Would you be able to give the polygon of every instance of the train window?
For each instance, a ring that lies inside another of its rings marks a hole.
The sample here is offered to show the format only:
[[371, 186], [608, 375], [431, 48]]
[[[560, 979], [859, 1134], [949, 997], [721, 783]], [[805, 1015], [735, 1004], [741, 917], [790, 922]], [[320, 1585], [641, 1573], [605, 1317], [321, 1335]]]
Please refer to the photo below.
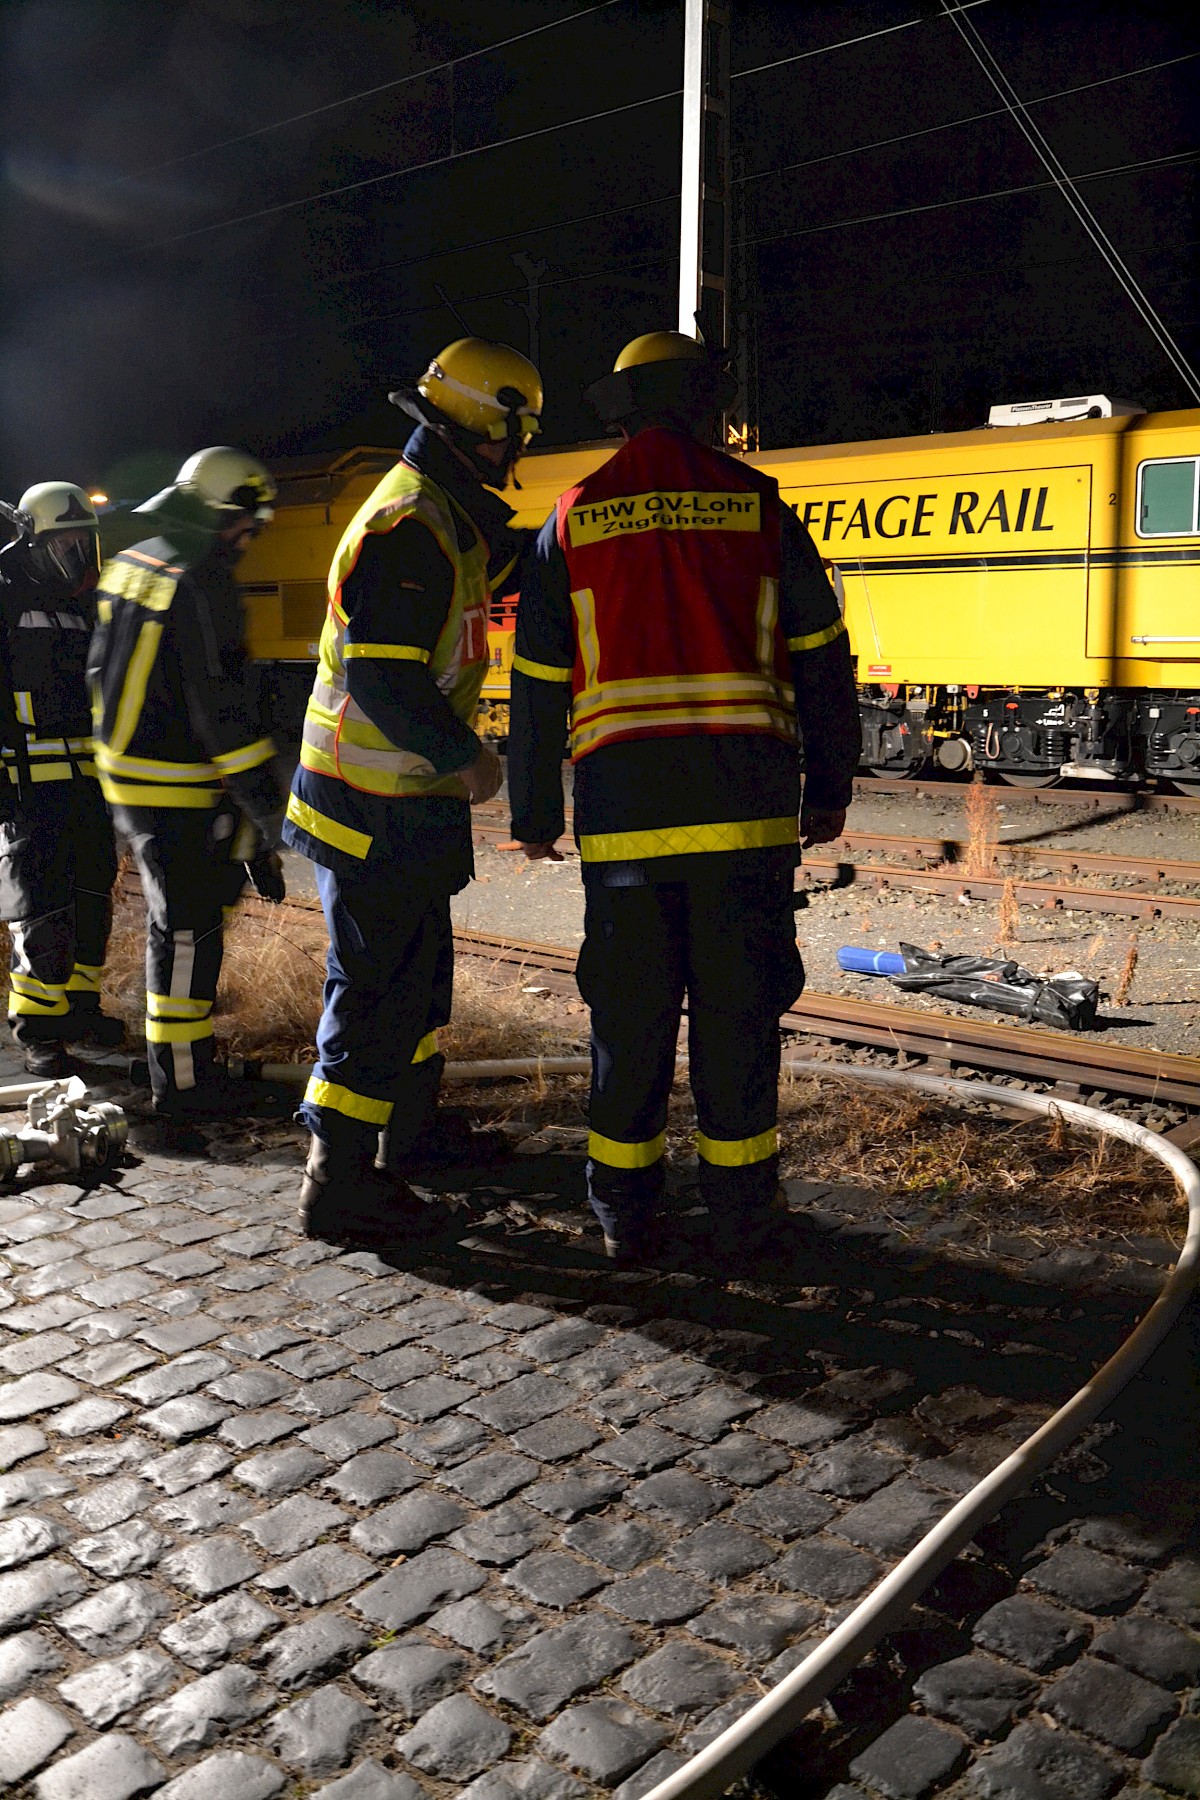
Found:
[[1137, 527], [1139, 536], [1194, 535], [1198, 530], [1197, 507], [1200, 458], [1185, 458], [1142, 463], [1138, 471], [1138, 496]]

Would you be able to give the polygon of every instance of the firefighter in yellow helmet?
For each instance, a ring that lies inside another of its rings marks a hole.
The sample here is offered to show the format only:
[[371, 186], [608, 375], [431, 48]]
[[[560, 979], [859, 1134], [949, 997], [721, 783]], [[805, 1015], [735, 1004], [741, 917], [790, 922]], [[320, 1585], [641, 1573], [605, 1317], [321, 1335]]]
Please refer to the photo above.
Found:
[[[560, 751], [569, 715], [575, 816], [586, 898], [586, 923], [577, 979], [592, 1016], [593, 1065], [588, 1168], [589, 1196], [612, 1257], [643, 1259], [654, 1255], [662, 1230], [664, 1130], [685, 992], [701, 1186], [721, 1260], [769, 1238], [777, 1189], [778, 1018], [801, 992], [804, 976], [794, 934], [793, 885], [800, 844], [826, 842], [840, 834], [859, 750], [858, 710], [846, 631], [815, 546], [769, 476], [711, 446], [717, 420], [734, 395], [722, 358], [675, 331], [637, 337], [587, 394], [605, 423], [622, 431], [625, 446], [557, 504], [525, 566], [517, 618], [508, 768], [514, 834], [532, 860], [551, 856], [564, 824]], [[807, 756], [802, 809], [796, 726]]]
[[146, 1038], [155, 1111], [172, 1120], [191, 1120], [248, 1110], [243, 1085], [228, 1080], [214, 1056], [212, 1013], [223, 952], [224, 914], [250, 879], [265, 899], [283, 900], [283, 879], [277, 853], [284, 795], [272, 765], [274, 745], [264, 729], [259, 692], [243, 646], [243, 611], [234, 568], [247, 543], [272, 519], [276, 487], [266, 469], [244, 450], [216, 445], [189, 457], [170, 486], [135, 510], [146, 518], [147, 538], [111, 558], [100, 575], [97, 624], [89, 659], [97, 766], [105, 798], [138, 863], [146, 905]]
[[478, 1159], [483, 1151], [464, 1122], [437, 1117], [436, 1100], [443, 1065], [435, 1035], [450, 1015], [453, 957], [449, 901], [474, 876], [470, 807], [492, 798], [502, 782], [501, 764], [472, 728], [488, 659], [487, 626], [490, 589], [512, 569], [521, 541], [508, 524], [513, 514], [496, 493], [538, 428], [543, 396], [540, 375], [528, 360], [506, 345], [466, 337], [440, 351], [419, 379], [390, 396], [415, 424], [399, 461], [355, 515], [338, 546], [328, 580], [328, 610], [284, 832], [285, 842], [313, 860], [330, 938], [324, 1008], [317, 1035], [318, 1059], [300, 1112], [312, 1135], [301, 1203], [303, 1229], [328, 1241], [397, 1246], [435, 1230], [438, 1212], [418, 1201], [403, 1177], [413, 1167]]

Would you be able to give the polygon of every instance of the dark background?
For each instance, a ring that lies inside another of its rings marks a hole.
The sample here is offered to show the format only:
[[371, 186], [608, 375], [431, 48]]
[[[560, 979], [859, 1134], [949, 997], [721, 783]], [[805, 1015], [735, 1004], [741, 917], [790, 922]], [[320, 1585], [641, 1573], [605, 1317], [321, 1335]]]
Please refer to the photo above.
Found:
[[[461, 330], [436, 293], [441, 283], [476, 332], [529, 347], [526, 282], [513, 253], [545, 263], [538, 321], [551, 445], [596, 435], [579, 393], [633, 333], [676, 322], [682, 4], [624, 0], [587, 12], [574, 0], [406, 0], [9, 0], [1, 7], [5, 326], [0, 362], [0, 493], [58, 476], [139, 498], [171, 475], [183, 455], [206, 442], [237, 441], [268, 457], [342, 444], [399, 442], [404, 422], [381, 396]], [[1046, 187], [990, 200], [973, 197], [1047, 179], [1007, 116], [956, 124], [999, 104], [951, 25], [923, 0], [844, 5], [733, 0], [733, 97], [738, 236], [755, 241], [734, 254], [744, 342], [758, 371], [747, 397], [764, 448], [981, 425], [990, 402], [1099, 391], [1161, 410], [1192, 401], [1058, 194]], [[1196, 61], [1108, 80], [1200, 49], [1200, 31], [1182, 5], [987, 0], [970, 14], [1024, 100], [1107, 82], [1036, 107], [1035, 118], [1076, 176], [1197, 147]], [[1081, 190], [1193, 362], [1197, 356], [1195, 163], [1089, 180]], [[440, 72], [420, 72], [551, 22], [556, 28]], [[530, 131], [540, 135], [474, 156], [461, 152]], [[419, 76], [344, 105], [346, 95]], [[584, 125], [566, 123], [614, 107], [627, 109]]]

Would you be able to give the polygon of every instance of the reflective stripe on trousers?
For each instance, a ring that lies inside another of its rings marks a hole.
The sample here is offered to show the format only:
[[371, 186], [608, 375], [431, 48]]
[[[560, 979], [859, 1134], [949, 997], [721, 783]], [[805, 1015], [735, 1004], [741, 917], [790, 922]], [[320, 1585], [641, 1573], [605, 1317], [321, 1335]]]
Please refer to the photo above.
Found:
[[133, 814], [120, 822], [130, 837], [141, 877], [147, 906], [146, 983], [147, 1000], [146, 1033], [151, 1085], [156, 1097], [202, 1085], [213, 1073], [213, 1029], [211, 1015], [222, 963], [224, 914], [236, 900], [247, 878], [242, 864], [229, 861], [229, 839], [213, 833], [214, 816], [182, 810]]

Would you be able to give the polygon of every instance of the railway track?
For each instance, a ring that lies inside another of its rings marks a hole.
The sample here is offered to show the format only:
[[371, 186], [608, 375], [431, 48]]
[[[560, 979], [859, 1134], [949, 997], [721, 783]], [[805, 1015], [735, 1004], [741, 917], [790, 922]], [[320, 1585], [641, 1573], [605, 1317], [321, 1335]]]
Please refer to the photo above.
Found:
[[[1136, 918], [1180, 918], [1200, 922], [1200, 863], [1175, 859], [1044, 848], [1040, 845], [998, 844], [990, 851], [995, 866], [984, 872], [968, 873], [971, 846], [963, 839], [899, 835], [849, 830], [833, 845], [805, 853], [796, 886], [856, 886], [918, 892], [950, 899], [999, 900], [1009, 883], [1017, 904], [1050, 910], [1079, 911]], [[501, 812], [481, 807], [472, 821], [476, 842], [502, 845], [511, 838]], [[1029, 867], [1123, 883], [1117, 887], [1089, 886], [1052, 881], [1020, 872]], [[1195, 887], [1195, 895], [1163, 891], [1167, 884]], [[861, 859], [873, 853], [891, 859], [882, 863]], [[922, 864], [916, 869], [896, 866], [898, 861]]]
[[[1099, 783], [1095, 785], [1036, 788], [1004, 786], [991, 789], [1006, 804], [1021, 802], [1048, 805], [1073, 805], [1087, 809], [1117, 812], [1152, 811], [1200, 812], [1200, 795], [1177, 794], [1139, 789], [1128, 789]], [[854, 778], [855, 791], [865, 798], [883, 793], [926, 794], [948, 799], [965, 790], [969, 783], [947, 779], [878, 777], [869, 775]]]
[[[1072, 1099], [1117, 1096], [1183, 1107], [1193, 1116], [1167, 1135], [1185, 1148], [1200, 1140], [1200, 1059], [1099, 1043], [1027, 1027], [947, 1015], [899, 1005], [808, 992], [782, 1017], [783, 1030], [842, 1045], [878, 1049], [922, 1063], [932, 1074], [966, 1070], [1017, 1077], [1046, 1084], [1063, 1097]], [[457, 952], [524, 975], [536, 975], [538, 985], [563, 994], [575, 994], [575, 952], [568, 948], [521, 941], [491, 933], [461, 930], [454, 932]]]

